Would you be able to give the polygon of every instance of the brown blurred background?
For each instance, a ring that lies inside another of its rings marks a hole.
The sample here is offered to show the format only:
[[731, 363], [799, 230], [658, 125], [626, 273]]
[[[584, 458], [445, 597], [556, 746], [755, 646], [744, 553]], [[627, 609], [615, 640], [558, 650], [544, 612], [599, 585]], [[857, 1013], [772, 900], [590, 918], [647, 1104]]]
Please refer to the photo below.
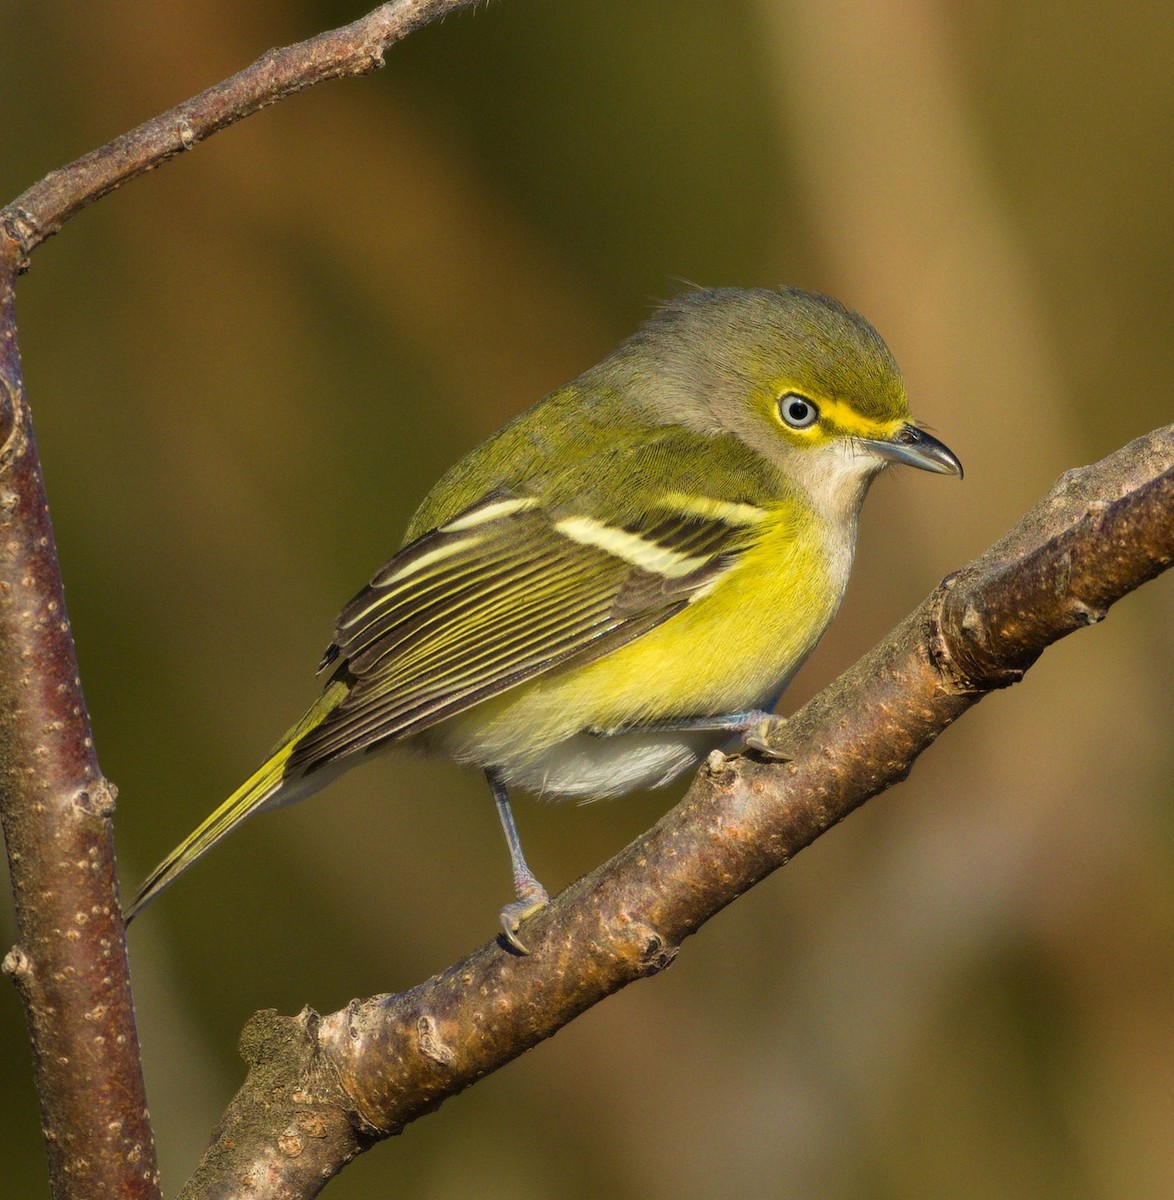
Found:
[[[386, 557], [431, 480], [500, 422], [602, 356], [682, 280], [731, 285], [799, 284], [839, 295], [872, 318], [903, 364], [916, 410], [966, 462], [964, 485], [907, 472], [884, 478], [866, 506], [858, 565], [842, 615], [782, 706], [791, 709], [874, 642], [942, 577], [1000, 536], [1064, 469], [1098, 458], [1173, 416], [1174, 10], [1166, 0], [1028, 7], [999, 0], [725, 0], [719, 3], [502, 1], [418, 33], [375, 78], [333, 84], [266, 111], [96, 206], [37, 254], [19, 295], [25, 359], [84, 678], [104, 769], [119, 786], [118, 851], [127, 888], [250, 770], [317, 691], [313, 671], [338, 607]], [[707, 927], [666, 975], [631, 989], [346, 1170], [330, 1197], [525, 1197], [1164, 1198], [1174, 1194], [1174, 580], [1163, 579], [1049, 652], [1021, 686], [987, 700], [925, 756], [907, 785], [870, 805]], [[134, 927], [130, 949], [167, 1191], [186, 1178], [242, 1073], [235, 1035], [257, 1007], [334, 1009], [354, 996], [411, 986], [491, 936], [510, 881], [492, 805], [480, 779], [447, 766], [390, 758], [355, 773], [306, 806], [254, 822], [204, 861]], [[361, 3], [5, 0], [0, 45], [0, 192], [10, 198], [44, 173], [242, 67], [263, 51], [360, 16]], [[531, 864], [556, 889], [595, 866], [654, 820], [677, 792], [587, 807], [518, 805]], [[43, 1195], [44, 1171], [22, 1016], [9, 987], [0, 988], [0, 1153], [7, 1195]]]

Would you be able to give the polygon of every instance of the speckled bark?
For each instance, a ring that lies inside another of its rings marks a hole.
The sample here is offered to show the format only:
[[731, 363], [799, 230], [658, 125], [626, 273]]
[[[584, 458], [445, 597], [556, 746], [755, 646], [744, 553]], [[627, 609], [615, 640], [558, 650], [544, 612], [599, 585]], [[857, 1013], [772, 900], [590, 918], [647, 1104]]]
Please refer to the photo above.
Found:
[[58, 1199], [120, 1196], [145, 1200], [158, 1195], [154, 1145], [147, 1114], [116, 881], [112, 824], [113, 792], [99, 771], [78, 674], [30, 416], [24, 401], [13, 311], [14, 254], [0, 268], [0, 808], [14, 892], [18, 937], [3, 966], [20, 990], [29, 1024], [53, 1193]]
[[[785, 731], [787, 764], [714, 758], [679, 806], [615, 859], [567, 891], [526, 927], [529, 958], [493, 943], [409, 993], [358, 1001], [332, 1016], [258, 1014], [241, 1040], [250, 1073], [185, 1194], [192, 1196], [311, 1196], [353, 1156], [537, 1043], [604, 996], [670, 963], [682, 941], [715, 913], [873, 795], [903, 778], [922, 749], [989, 689], [1015, 682], [1051, 641], [1101, 617], [1111, 603], [1169, 564], [1174, 553], [1173, 429], [1167, 428], [1060, 482], [1054, 493], [986, 556], [947, 581], [878, 648], [797, 714]], [[29, 415], [22, 394], [10, 287], [32, 250], [90, 202], [263, 106], [327, 79], [372, 71], [393, 42], [469, 0], [395, 0], [347, 27], [266, 55], [240, 74], [49, 176], [0, 212], [0, 797], [16, 899], [19, 941], [4, 961], [27, 1005], [55, 1196], [156, 1196], [153, 1148], [144, 1106], [123, 938], [115, 897], [110, 818], [113, 797], [96, 764], [78, 678]]]
[[64, 604], [60, 575], [29, 410], [23, 394], [12, 284], [35, 248], [91, 202], [264, 106], [328, 79], [368, 73], [382, 65], [385, 50], [423, 24], [469, 4], [472, 0], [392, 0], [352, 24], [291, 47], [270, 51], [248, 69], [50, 175], [0, 210], [0, 807], [15, 899], [18, 939], [3, 964], [22, 994], [29, 1025], [54, 1198], [104, 1197], [151, 1198], [159, 1195], [153, 1139], [147, 1114], [115, 874], [111, 820], [114, 796], [96, 761]]
[[795, 715], [782, 732], [787, 763], [714, 756], [681, 803], [635, 843], [567, 891], [526, 926], [527, 958], [494, 942], [410, 992], [358, 1001], [331, 1016], [258, 1014], [247, 1028], [242, 1045], [251, 1070], [185, 1196], [310, 1197], [353, 1156], [540, 1042], [604, 996], [668, 964], [687, 935], [861, 804], [906, 776], [918, 756], [940, 733], [988, 691], [1016, 682], [1049, 643], [1101, 617], [1110, 604], [1169, 566], [1174, 557], [1174, 430], [1173, 425], [1136, 441], [1102, 462], [1064, 476], [1049, 496], [987, 554], [951, 577], [875, 649]]

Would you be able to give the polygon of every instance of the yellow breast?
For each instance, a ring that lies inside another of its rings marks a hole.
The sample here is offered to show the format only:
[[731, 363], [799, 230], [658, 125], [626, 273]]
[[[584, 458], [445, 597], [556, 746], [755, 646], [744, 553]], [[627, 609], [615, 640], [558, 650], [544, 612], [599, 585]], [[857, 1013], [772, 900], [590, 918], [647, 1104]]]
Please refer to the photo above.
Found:
[[763, 525], [760, 537], [716, 585], [669, 620], [625, 646], [585, 666], [542, 676], [458, 716], [436, 731], [448, 752], [461, 759], [485, 763], [534, 755], [583, 730], [739, 711], [766, 703], [779, 692], [814, 647], [837, 610], [845, 584], [853, 546], [830, 542], [827, 527], [813, 514], [789, 504], [776, 510]]

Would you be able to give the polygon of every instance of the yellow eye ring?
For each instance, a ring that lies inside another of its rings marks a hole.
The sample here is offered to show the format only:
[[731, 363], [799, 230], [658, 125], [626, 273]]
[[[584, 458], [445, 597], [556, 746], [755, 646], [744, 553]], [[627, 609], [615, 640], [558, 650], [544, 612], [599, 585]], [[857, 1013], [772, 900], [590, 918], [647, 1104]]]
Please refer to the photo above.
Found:
[[778, 410], [781, 420], [791, 428], [799, 430], [809, 428], [819, 419], [819, 410], [817, 405], [810, 399], [796, 392], [787, 392], [778, 399]]

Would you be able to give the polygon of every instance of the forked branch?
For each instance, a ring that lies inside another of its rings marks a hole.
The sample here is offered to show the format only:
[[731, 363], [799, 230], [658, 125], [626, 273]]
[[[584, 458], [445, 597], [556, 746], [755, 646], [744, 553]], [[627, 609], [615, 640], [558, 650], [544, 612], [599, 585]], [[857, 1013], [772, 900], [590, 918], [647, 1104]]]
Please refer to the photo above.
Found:
[[22, 379], [12, 290], [32, 251], [85, 206], [218, 130], [288, 95], [334, 77], [363, 74], [381, 65], [384, 51], [409, 32], [471, 0], [394, 0], [348, 26], [285, 49], [271, 51], [241, 73], [53, 173], [0, 210], [0, 808], [14, 894], [18, 941], [3, 963], [21, 991], [31, 1037], [54, 1198], [112, 1196], [151, 1200], [159, 1194], [153, 1139], [147, 1113], [116, 881], [112, 821], [114, 791], [99, 772], [78, 673], [31, 419]]

